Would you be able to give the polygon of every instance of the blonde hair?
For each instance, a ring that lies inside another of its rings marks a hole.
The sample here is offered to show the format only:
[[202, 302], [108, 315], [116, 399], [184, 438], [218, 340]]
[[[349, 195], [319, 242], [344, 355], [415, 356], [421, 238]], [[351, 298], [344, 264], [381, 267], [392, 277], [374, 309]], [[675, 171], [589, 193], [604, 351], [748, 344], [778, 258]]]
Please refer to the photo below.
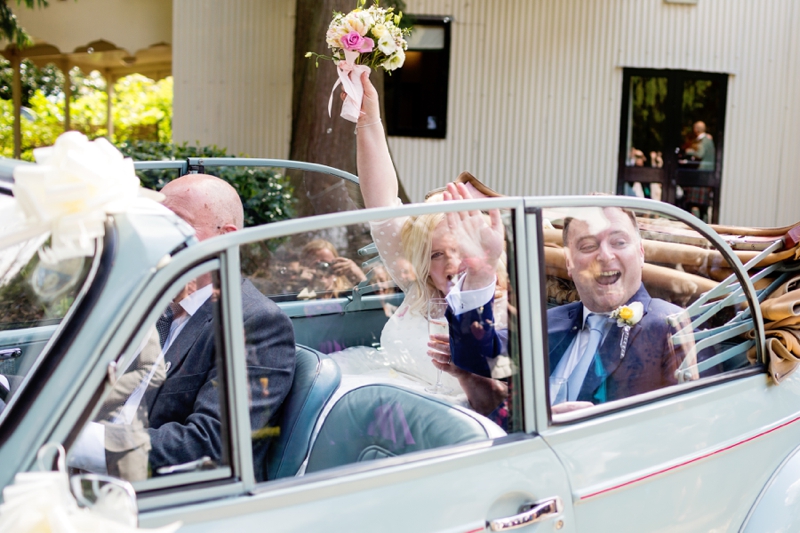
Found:
[[[340, 256], [334, 245], [325, 239], [316, 239], [307, 243], [302, 249], [300, 255], [300, 261], [304, 266], [308, 266], [308, 261], [313, 258], [316, 253], [323, 250], [327, 250], [331, 252], [334, 258], [338, 258]], [[345, 276], [335, 276], [333, 284], [330, 288], [332, 294], [325, 297], [338, 297], [341, 293], [353, 288]]]
[[409, 218], [404, 224], [401, 230], [401, 242], [404, 255], [415, 271], [415, 278], [412, 282], [408, 292], [414, 297], [409, 299], [409, 306], [412, 311], [424, 316], [427, 304], [430, 298], [445, 297], [435, 286], [430, 276], [430, 260], [432, 244], [432, 237], [435, 230], [445, 219], [445, 215], [441, 213], [432, 213]]
[[307, 243], [301, 250], [301, 262], [306, 261], [312, 257], [317, 252], [323, 250], [327, 250], [331, 252], [334, 258], [339, 257], [338, 252], [333, 244], [324, 239], [316, 239]]

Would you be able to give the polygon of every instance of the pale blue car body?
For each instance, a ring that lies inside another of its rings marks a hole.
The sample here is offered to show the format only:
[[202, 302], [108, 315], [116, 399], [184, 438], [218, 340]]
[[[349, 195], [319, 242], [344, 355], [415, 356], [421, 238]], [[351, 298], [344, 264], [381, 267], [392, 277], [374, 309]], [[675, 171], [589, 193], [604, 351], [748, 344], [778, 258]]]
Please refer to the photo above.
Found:
[[[379, 465], [362, 463], [306, 476], [256, 484], [249, 461], [246, 387], [232, 388], [234, 472], [227, 483], [168, 491], [139, 498], [141, 527], [153, 527], [180, 520], [185, 532], [230, 531], [407, 531], [482, 532], [490, 519], [515, 515], [524, 505], [552, 498], [561, 500], [558, 511], [520, 530], [573, 532], [622, 531], [799, 531], [800, 521], [800, 375], [793, 374], [776, 387], [763, 369], [749, 369], [741, 375], [670, 395], [657, 391], [622, 402], [611, 411], [554, 425], [547, 407], [540, 250], [535, 219], [526, 213], [543, 206], [615, 204], [664, 212], [703, 231], [741, 270], [742, 264], [711, 228], [674, 207], [631, 198], [511, 198], [474, 200], [473, 207], [513, 207], [518, 238], [517, 262], [523, 385], [524, 432], [499, 441], [487, 440], [383, 460]], [[13, 409], [12, 431], [0, 445], [0, 486], [7, 486], [18, 472], [35, 468], [36, 451], [47, 442], [69, 442], [106, 379], [107, 369], [143, 319], [153, 319], [166, 301], [165, 292], [208, 258], [222, 270], [222, 285], [235, 296], [222, 302], [231, 317], [225, 328], [241, 330], [241, 313], [236, 311], [237, 288], [240, 284], [238, 246], [253, 241], [377, 218], [375, 211], [361, 210], [276, 223], [197, 242], [190, 227], [156, 204], [113, 217], [105, 243], [108, 259], [101, 259], [90, 292], [83, 296], [93, 304], [66, 318], [47, 348], [64, 351], [53, 368], [46, 372], [24, 409]], [[418, 205], [381, 210], [380, 218], [434, 211], [434, 206]], [[764, 347], [763, 321], [756, 306], [753, 311], [757, 345]], [[226, 356], [232, 363], [245, 357], [235, 345]], [[744, 295], [755, 299], [753, 284], [744, 275]]]

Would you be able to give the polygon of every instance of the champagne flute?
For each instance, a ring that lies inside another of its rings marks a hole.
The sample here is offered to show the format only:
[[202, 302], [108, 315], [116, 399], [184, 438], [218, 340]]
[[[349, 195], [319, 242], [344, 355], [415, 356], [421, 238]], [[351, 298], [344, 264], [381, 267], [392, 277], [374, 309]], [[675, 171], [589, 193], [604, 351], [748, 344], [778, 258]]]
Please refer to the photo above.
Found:
[[[436, 335], [442, 335], [449, 336], [449, 326], [445, 314], [448, 304], [445, 298], [432, 298], [428, 303], [427, 315], [429, 336]], [[441, 382], [442, 370], [439, 368], [436, 383], [432, 386], [426, 387], [425, 390], [432, 393], [447, 394], [451, 392], [451, 388], [444, 386]]]
[[554, 377], [553, 376], [549, 377], [551, 406], [554, 405], [568, 401], [568, 380], [562, 377]]

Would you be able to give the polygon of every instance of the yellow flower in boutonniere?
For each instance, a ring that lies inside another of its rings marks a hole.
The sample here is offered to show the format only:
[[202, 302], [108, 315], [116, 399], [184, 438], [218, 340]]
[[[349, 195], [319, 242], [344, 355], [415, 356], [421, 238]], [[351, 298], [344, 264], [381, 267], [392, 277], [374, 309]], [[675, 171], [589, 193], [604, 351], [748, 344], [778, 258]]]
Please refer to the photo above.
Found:
[[630, 329], [640, 321], [643, 315], [643, 304], [640, 302], [633, 302], [629, 305], [624, 305], [617, 308], [610, 314], [611, 318], [616, 319], [618, 327], [623, 328], [620, 344], [621, 352], [620, 357], [621, 361], [625, 355]]
[[640, 302], [633, 302], [629, 305], [624, 305], [619, 307], [612, 312], [610, 317], [617, 320], [617, 326], [620, 327], [627, 326], [632, 327], [640, 321], [643, 315], [643, 304]]

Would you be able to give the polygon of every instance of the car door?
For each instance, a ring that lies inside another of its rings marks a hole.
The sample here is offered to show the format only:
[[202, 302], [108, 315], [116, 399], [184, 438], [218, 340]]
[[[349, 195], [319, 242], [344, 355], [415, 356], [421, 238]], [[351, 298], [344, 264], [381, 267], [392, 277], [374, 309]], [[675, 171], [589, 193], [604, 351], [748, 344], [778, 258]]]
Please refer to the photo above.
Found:
[[[581, 235], [564, 232], [565, 221], [591, 220], [600, 229], [611, 225], [609, 213], [623, 208], [637, 219], [645, 256], [641, 280], [654, 299], [679, 311], [686, 329], [668, 339], [672, 347], [684, 347], [684, 357], [676, 361], [671, 382], [606, 398], [591, 397], [595, 405], [563, 415], [551, 413], [540, 433], [565, 466], [570, 483], [577, 531], [725, 531], [739, 528], [763, 485], [792, 450], [800, 432], [795, 401], [798, 379], [790, 376], [778, 385], [767, 377], [765, 366], [759, 362], [761, 315], [755, 298], [786, 281], [788, 274], [769, 266], [769, 251], [734, 252], [709, 227], [671, 207], [616, 197], [597, 197], [589, 199], [530, 199], [528, 229], [545, 226], [545, 246], [539, 253], [546, 266], [544, 282], [547, 286], [548, 375], [557, 374], [558, 320], [570, 306], [568, 293], [588, 310], [588, 289], [577, 280], [583, 275], [575, 257], [580, 252]], [[595, 359], [612, 366], [605, 391], [610, 396], [627, 361], [633, 361], [647, 332], [638, 333], [633, 325], [626, 348], [623, 341], [613, 343], [614, 357], [602, 359], [603, 343]], [[636, 380], [639, 384], [649, 379], [647, 359], [662, 340], [649, 339]], [[763, 290], [757, 294], [740, 262], [746, 262]], [[625, 266], [599, 266], [598, 271], [630, 268]], [[767, 245], [751, 238], [749, 246], [762, 248]], [[606, 339], [619, 329], [619, 322], [611, 325]], [[775, 238], [771, 250], [781, 249], [780, 238]], [[650, 331], [657, 330], [659, 325], [649, 322]]]
[[[525, 350], [518, 347], [520, 372], [516, 377], [522, 388], [511, 416], [520, 426], [508, 435], [481, 439], [351, 464], [344, 464], [299, 476], [258, 483], [248, 489], [250, 494], [216, 503], [143, 513], [143, 523], [153, 525], [177, 519], [185, 521], [187, 530], [201, 530], [223, 524], [227, 527], [244, 527], [268, 524], [275, 530], [287, 531], [315, 529], [323, 525], [330, 530], [443, 531], [474, 531], [484, 529], [487, 520], [517, 515], [524, 505], [567, 495], [566, 477], [555, 455], [535, 432], [525, 409], [532, 413], [532, 395], [525, 392], [532, 382], [526, 370], [531, 364]], [[309, 219], [265, 227], [249, 234], [246, 240], [240, 240], [242, 249], [252, 246], [271, 251], [270, 265], [289, 265], [295, 258], [293, 251], [314, 248], [308, 244], [327, 238], [332, 242], [347, 243], [340, 235], [354, 236], [365, 231], [365, 221], [440, 211], [442, 207], [419, 206], [378, 213], [349, 213], [327, 220]], [[326, 309], [336, 308], [339, 297], [322, 297], [283, 303], [290, 315], [292, 306], [303, 305], [302, 318], [322, 322], [348, 312], [328, 313]], [[515, 251], [520, 239], [512, 234], [521, 221], [520, 203], [508, 200], [496, 206], [504, 208], [507, 243], [515, 260], [522, 258], [523, 264], [512, 267], [511, 272], [525, 272], [524, 255]], [[542, 527], [569, 523], [570, 511], [559, 506], [546, 513]], [[267, 283], [275, 278], [258, 274], [258, 268], [245, 270], [255, 285], [276, 296]], [[527, 312], [527, 293], [514, 280], [512, 289], [523, 317]], [[518, 334], [514, 341], [519, 346], [534, 344], [525, 328], [517, 328]], [[314, 293], [327, 294], [325, 272], [318, 274]], [[358, 260], [356, 248], [340, 244], [339, 255]], [[420, 440], [420, 434], [414, 432], [414, 421], [406, 404], [407, 423], [413, 439]], [[348, 333], [335, 340], [341, 345], [348, 345]], [[398, 425], [403, 411], [395, 411]], [[380, 238], [380, 231], [373, 229], [373, 236]], [[303, 331], [298, 331], [297, 336], [309, 336]], [[243, 263], [248, 255], [242, 251]]]
[[[531, 519], [526, 531], [575, 530], [568, 480], [560, 460], [536, 430], [537, 409], [546, 409], [543, 391], [535, 389], [534, 373], [542, 371], [540, 287], [529, 285], [529, 275], [540, 267], [529, 260], [524, 213], [520, 199], [501, 199], [459, 204], [420, 205], [376, 211], [361, 211], [278, 223], [233, 233], [192, 246], [172, 256], [135, 300], [117, 336], [109, 344], [107, 357], [125, 365], [148, 338], [154, 338], [152, 324], [182, 287], [201, 276], [212, 276], [217, 308], [210, 323], [216, 334], [218, 375], [212, 382], [220, 397], [222, 452], [218, 459], [141, 470], [145, 478], [135, 481], [142, 527], [152, 527], [180, 520], [185, 531], [267, 527], [276, 531], [306, 531], [324, 528], [335, 531], [483, 531], [488, 521], [508, 519], [495, 528], [523, 525]], [[362, 373], [346, 357], [363, 347], [367, 358], [382, 357], [386, 347], [356, 346], [381, 335], [371, 330], [375, 313], [403, 312], [374, 302], [399, 303], [397, 295], [385, 294], [385, 281], [372, 283], [378, 262], [390, 269], [396, 258], [370, 251], [370, 220], [376, 240], [387, 219], [402, 223], [409, 217], [438, 216], [464, 206], [474, 209], [500, 209], [507, 261], [497, 271], [497, 291], [505, 290], [508, 370], [501, 379], [509, 391], [500, 409], [484, 416], [471, 410], [464, 398], [429, 395], [422, 380], [435, 375], [425, 354], [417, 354], [416, 368]], [[251, 422], [256, 396], [274, 394], [271, 377], [253, 379], [251, 337], [241, 308], [247, 283], [277, 302], [295, 322], [296, 337], [314, 345], [310, 351], [342, 368], [341, 383], [328, 407], [318, 418], [310, 441], [291, 441], [309, 451], [299, 471], [262, 481], [267, 466], [255, 455], [256, 439], [290, 434], [296, 426], [254, 427]], [[294, 268], [321, 239], [335, 244], [338, 257], [364, 264], [365, 281], [342, 287], [335, 284], [324, 262], [312, 256], [306, 273], [298, 276]], [[334, 447], [319, 435], [334, 435], [348, 415], [363, 415], [362, 423]], [[86, 405], [84, 418], [98, 418], [114, 389], [107, 384], [99, 401]], [[335, 338], [321, 339], [318, 332], [338, 332]], [[378, 390], [377, 400], [361, 393]], [[65, 421], [55, 434], [68, 433]]]

